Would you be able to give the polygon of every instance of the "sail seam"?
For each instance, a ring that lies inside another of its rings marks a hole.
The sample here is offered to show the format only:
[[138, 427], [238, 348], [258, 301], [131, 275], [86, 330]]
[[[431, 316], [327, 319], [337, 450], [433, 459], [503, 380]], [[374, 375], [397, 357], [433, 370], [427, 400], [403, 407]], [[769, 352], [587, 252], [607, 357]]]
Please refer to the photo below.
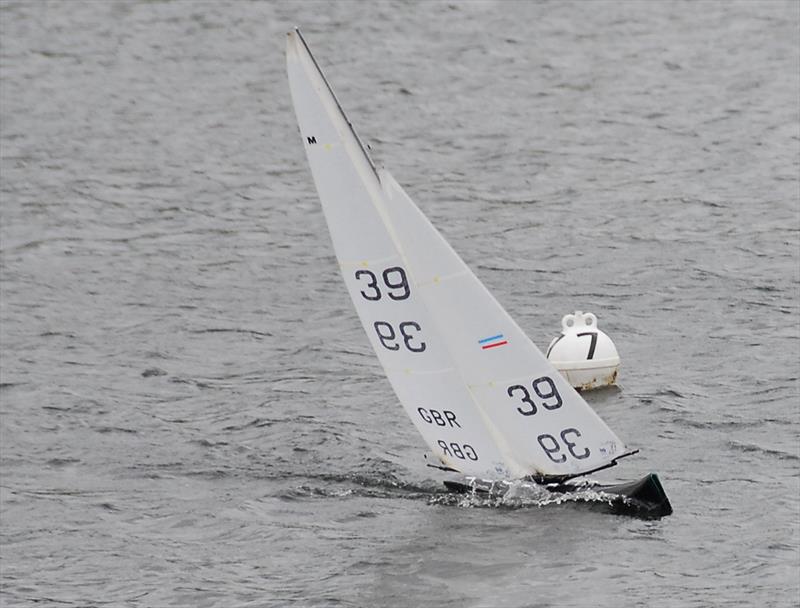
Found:
[[382, 265], [393, 260], [399, 259], [400, 255], [393, 255], [389, 256], [386, 256], [382, 258], [369, 259], [356, 261], [346, 260], [348, 261], [339, 261], [339, 265], [341, 269], [360, 267], [377, 266]]

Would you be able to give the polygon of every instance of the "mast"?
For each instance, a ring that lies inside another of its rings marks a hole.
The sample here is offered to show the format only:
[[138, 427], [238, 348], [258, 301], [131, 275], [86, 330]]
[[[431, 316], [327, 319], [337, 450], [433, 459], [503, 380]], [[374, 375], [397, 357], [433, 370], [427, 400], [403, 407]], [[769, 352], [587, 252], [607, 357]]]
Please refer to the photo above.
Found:
[[340, 103], [333, 89], [328, 81], [305, 40], [299, 28], [295, 26], [294, 30], [298, 36], [319, 74], [322, 80], [325, 84], [337, 107], [354, 137], [358, 143], [364, 156], [372, 170], [376, 178], [380, 181], [377, 169], [367, 150], [367, 148], [359, 136]]

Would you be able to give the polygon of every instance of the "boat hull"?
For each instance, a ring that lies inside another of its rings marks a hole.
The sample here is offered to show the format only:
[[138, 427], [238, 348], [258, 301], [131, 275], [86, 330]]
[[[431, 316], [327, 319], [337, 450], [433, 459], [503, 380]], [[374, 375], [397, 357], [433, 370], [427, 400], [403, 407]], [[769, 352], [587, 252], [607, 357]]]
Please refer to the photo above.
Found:
[[[638, 480], [626, 483], [607, 485], [584, 481], [542, 485], [546, 490], [558, 494], [575, 494], [575, 501], [615, 514], [630, 516], [645, 519], [657, 519], [672, 514], [672, 507], [656, 473], [651, 473]], [[447, 480], [443, 484], [453, 493], [473, 493], [501, 497], [511, 485], [479, 480], [461, 481]], [[589, 498], [586, 491], [591, 491], [591, 498]]]

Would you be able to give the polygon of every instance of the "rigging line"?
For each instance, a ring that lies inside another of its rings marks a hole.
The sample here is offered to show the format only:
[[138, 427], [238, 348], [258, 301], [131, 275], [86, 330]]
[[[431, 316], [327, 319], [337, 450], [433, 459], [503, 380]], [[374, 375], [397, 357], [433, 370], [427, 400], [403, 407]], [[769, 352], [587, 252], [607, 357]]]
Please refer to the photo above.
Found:
[[568, 480], [600, 471], [616, 466], [618, 464], [618, 460], [639, 453], [639, 449], [635, 449], [622, 454], [616, 457], [610, 462], [592, 469], [578, 473], [567, 474], [563, 475], [549, 475], [535, 474], [528, 476], [534, 482], [545, 485], [551, 483], [562, 483]]

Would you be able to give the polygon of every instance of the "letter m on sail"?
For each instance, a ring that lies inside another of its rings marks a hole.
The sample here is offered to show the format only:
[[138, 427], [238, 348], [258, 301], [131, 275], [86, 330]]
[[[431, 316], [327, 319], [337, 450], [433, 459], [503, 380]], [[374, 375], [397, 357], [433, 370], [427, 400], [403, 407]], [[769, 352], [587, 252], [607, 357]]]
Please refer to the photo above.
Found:
[[311, 137], [307, 137], [307, 140], [308, 144], [316, 144], [317, 142], [315, 136], [309, 136]]

